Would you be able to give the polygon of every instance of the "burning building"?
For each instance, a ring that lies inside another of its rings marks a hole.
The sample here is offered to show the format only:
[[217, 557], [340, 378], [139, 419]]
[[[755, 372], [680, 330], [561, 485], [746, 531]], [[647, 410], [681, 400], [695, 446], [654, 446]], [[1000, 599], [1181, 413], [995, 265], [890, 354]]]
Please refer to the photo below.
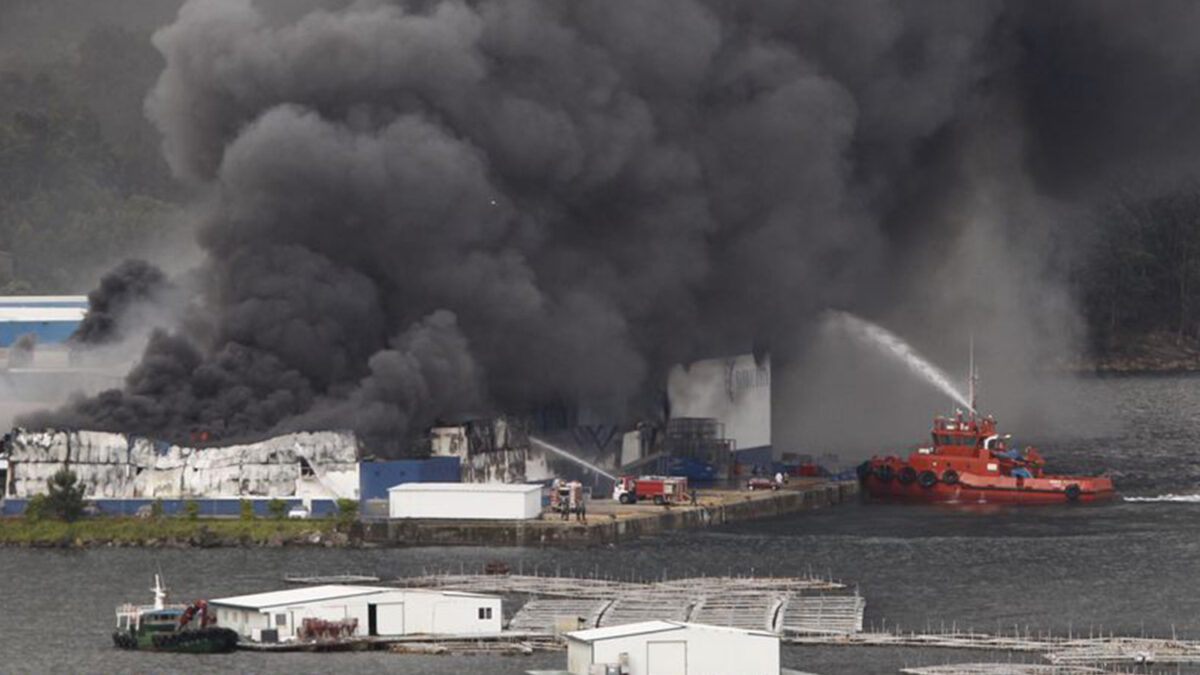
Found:
[[352, 432], [334, 431], [288, 434], [253, 443], [214, 447], [178, 445], [124, 434], [86, 431], [27, 431], [18, 429], [4, 437], [2, 454], [9, 463], [3, 495], [19, 501], [46, 492], [47, 479], [63, 468], [71, 469], [85, 489], [85, 497], [94, 500], [182, 500], [291, 499], [306, 502], [321, 501], [386, 499], [388, 487], [410, 481], [448, 481], [458, 480], [458, 459], [446, 457], [421, 460], [372, 461], [364, 456], [359, 439]]

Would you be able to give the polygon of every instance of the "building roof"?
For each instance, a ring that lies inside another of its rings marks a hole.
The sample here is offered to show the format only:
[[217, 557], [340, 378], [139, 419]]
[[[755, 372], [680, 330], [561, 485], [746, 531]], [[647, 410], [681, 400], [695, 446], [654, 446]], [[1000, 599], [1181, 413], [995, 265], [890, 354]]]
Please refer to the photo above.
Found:
[[82, 320], [87, 311], [86, 307], [58, 306], [13, 306], [0, 304], [0, 321], [7, 322], [73, 322], [77, 323]]
[[592, 642], [606, 639], [677, 630], [683, 627], [678, 623], [665, 621], [646, 621], [635, 623], [577, 631], [567, 633], [567, 637], [584, 642]]
[[541, 490], [542, 486], [538, 484], [473, 483], [461, 483], [411, 482], [390, 487], [388, 491], [447, 492], [510, 493], [527, 493]]
[[393, 588], [343, 585], [320, 585], [223, 598], [211, 600], [209, 604], [239, 607], [250, 609], [261, 609], [286, 605], [294, 605], [367, 595], [397, 590]]
[[357, 597], [386, 592], [422, 593], [456, 597], [495, 599], [496, 596], [457, 591], [350, 585], [330, 585], [311, 586], [216, 599], [211, 600], [209, 604], [258, 610], [282, 606], [300, 605], [339, 599]]
[[81, 307], [85, 308], [89, 305], [87, 296], [23, 296], [0, 296], [0, 307]]
[[657, 620], [578, 631], [567, 633], [567, 637], [573, 639], [584, 642], [593, 642], [607, 639], [628, 637], [689, 628], [700, 630], [725, 632], [731, 634], [778, 638], [778, 635], [766, 631], [745, 629], [723, 626], [675, 621], [660, 621]]

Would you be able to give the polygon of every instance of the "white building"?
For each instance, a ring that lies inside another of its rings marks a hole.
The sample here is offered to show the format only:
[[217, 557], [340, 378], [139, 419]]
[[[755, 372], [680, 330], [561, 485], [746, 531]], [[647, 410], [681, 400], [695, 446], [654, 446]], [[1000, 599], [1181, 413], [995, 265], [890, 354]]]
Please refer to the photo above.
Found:
[[389, 488], [389, 513], [391, 518], [524, 520], [539, 518], [542, 512], [542, 486], [534, 484], [461, 483], [406, 483]]
[[594, 665], [619, 665], [624, 675], [780, 675], [780, 638], [772, 633], [673, 621], [650, 621], [645, 622], [567, 633], [568, 655], [568, 672], [572, 675], [587, 675], [604, 670], [593, 670]]
[[209, 600], [209, 612], [214, 612], [219, 626], [235, 630], [244, 638], [257, 639], [262, 629], [277, 629], [280, 641], [292, 640], [306, 618], [334, 621], [357, 619], [356, 636], [393, 636], [417, 634], [470, 635], [499, 633], [501, 629], [501, 598], [494, 596], [448, 591], [432, 591], [378, 587], [337, 585], [322, 585]]

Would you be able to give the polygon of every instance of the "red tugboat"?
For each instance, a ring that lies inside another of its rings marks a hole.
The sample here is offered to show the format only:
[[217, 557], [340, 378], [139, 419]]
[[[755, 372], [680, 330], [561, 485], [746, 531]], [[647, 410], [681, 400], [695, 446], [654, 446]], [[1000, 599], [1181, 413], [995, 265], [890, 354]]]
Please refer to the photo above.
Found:
[[1098, 501], [1115, 497], [1112, 479], [1106, 476], [1089, 477], [1044, 474], [1042, 457], [1033, 447], [1027, 447], [1023, 452], [1010, 446], [1011, 437], [997, 434], [995, 419], [990, 416], [964, 415], [960, 412], [953, 418], [936, 417], [932, 430], [932, 447], [920, 448], [905, 459], [893, 456], [873, 458], [858, 467], [859, 478], [868, 494], [875, 497], [927, 502], [1043, 504]]

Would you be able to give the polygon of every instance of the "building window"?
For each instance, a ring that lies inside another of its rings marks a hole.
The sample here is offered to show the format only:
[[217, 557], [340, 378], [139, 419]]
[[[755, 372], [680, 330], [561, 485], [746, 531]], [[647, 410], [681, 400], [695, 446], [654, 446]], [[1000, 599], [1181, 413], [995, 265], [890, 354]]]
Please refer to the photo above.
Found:
[[492, 618], [492, 607], [480, 607], [478, 610], [478, 618], [481, 620], [488, 620]]
[[287, 617], [285, 613], [280, 613], [275, 615], [275, 626], [286, 626], [287, 621]]

